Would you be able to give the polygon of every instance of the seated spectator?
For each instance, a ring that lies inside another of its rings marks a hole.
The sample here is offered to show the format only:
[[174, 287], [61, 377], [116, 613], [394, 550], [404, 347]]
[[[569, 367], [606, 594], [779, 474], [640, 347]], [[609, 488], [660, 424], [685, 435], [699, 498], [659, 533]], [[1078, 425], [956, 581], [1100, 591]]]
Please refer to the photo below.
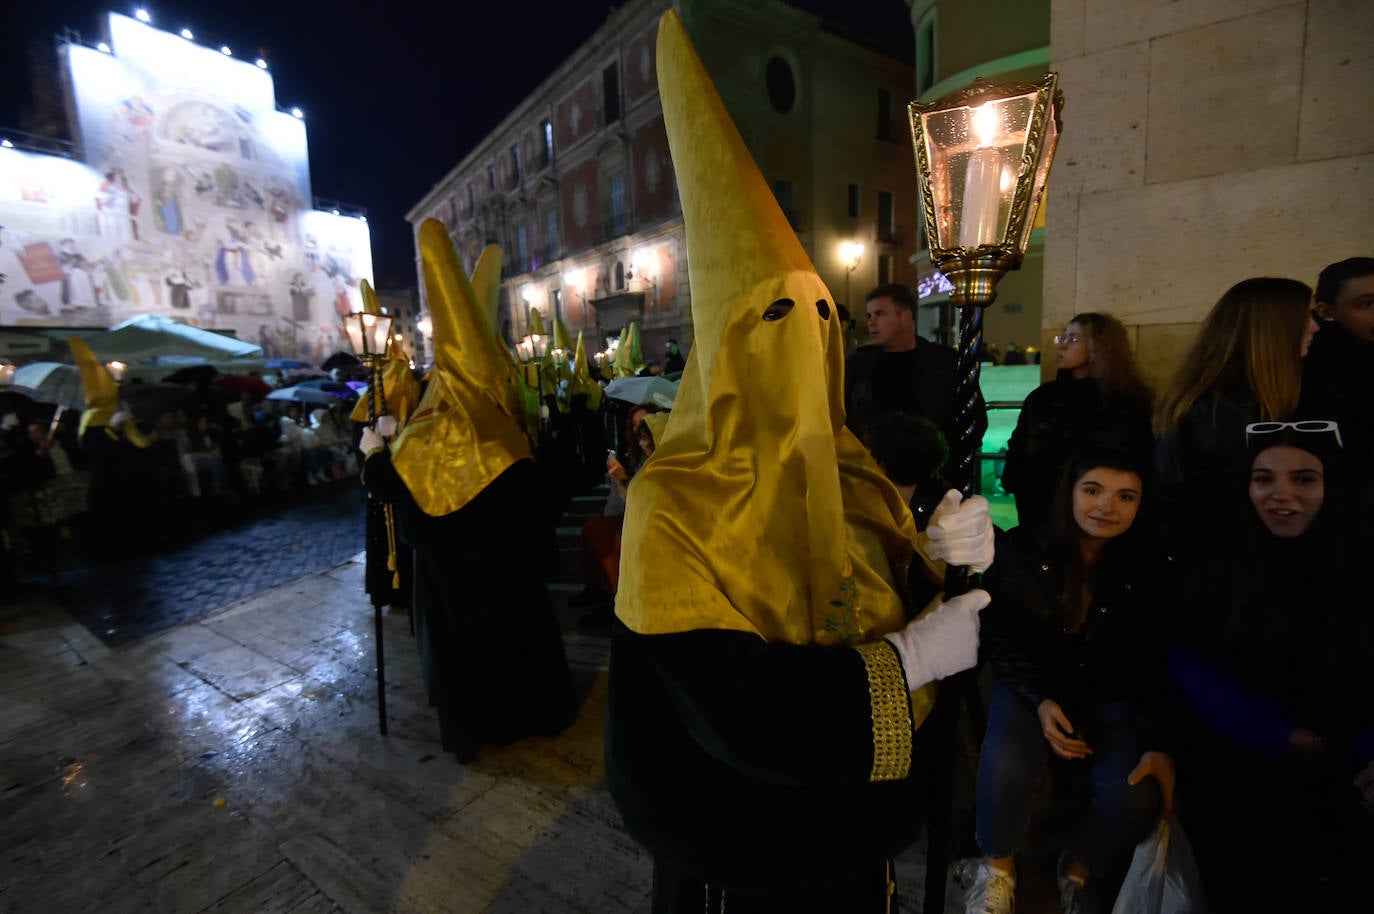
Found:
[[1159, 749], [1164, 721], [1158, 698], [1163, 694], [1167, 620], [1159, 594], [1164, 561], [1150, 540], [1147, 522], [1139, 515], [1146, 492], [1140, 459], [1100, 449], [1078, 455], [1067, 468], [1046, 525], [1018, 527], [999, 538], [995, 559], [984, 580], [992, 600], [982, 619], [982, 644], [995, 676], [976, 784], [976, 839], [986, 858], [979, 864], [965, 910], [979, 914], [1009, 914], [1013, 909], [1016, 880], [1015, 859], [1031, 818], [1037, 781], [1052, 756], [1068, 774], [1089, 778], [1093, 805], [1059, 861], [1058, 880], [1063, 911], [1109, 911], [1138, 842], [1151, 831], [1162, 809], [1172, 808], [1173, 761]]
[[1248, 500], [1234, 505], [1234, 534], [1212, 539], [1223, 546], [1183, 589], [1178, 641], [1170, 652], [1170, 673], [1194, 713], [1193, 737], [1181, 762], [1184, 826], [1191, 837], [1212, 908], [1225, 912], [1362, 910], [1370, 902], [1367, 869], [1374, 856], [1374, 637], [1367, 569], [1374, 543], [1367, 524], [1368, 506], [1356, 497], [1334, 422], [1257, 422], [1247, 428], [1250, 454]]

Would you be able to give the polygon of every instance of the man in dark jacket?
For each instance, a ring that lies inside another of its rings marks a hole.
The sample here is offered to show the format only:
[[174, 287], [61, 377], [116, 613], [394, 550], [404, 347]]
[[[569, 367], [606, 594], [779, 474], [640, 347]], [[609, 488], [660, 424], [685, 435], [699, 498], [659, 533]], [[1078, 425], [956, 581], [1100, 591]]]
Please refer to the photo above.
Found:
[[[954, 349], [918, 338], [915, 331], [915, 299], [909, 287], [894, 283], [875, 287], [867, 296], [867, 320], [871, 343], [856, 350], [846, 361], [845, 384], [846, 424], [862, 441], [870, 418], [884, 413], [901, 412], [928, 418], [937, 425], [950, 443], [958, 440], [957, 416], [958, 358]], [[975, 441], [980, 443], [987, 426], [986, 409], [980, 393], [976, 403]]]

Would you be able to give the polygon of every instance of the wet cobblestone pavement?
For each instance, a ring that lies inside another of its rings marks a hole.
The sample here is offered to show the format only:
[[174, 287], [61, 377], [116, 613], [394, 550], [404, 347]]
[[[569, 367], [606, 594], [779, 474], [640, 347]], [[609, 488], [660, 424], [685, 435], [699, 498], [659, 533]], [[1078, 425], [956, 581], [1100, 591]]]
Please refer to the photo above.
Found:
[[166, 544], [154, 554], [84, 562], [81, 567], [62, 571], [51, 589], [52, 598], [108, 645], [120, 645], [199, 617], [216, 608], [301, 577], [343, 563], [364, 547], [365, 491], [357, 480], [347, 480], [309, 491], [303, 503], [287, 505], [219, 531], [178, 544]]

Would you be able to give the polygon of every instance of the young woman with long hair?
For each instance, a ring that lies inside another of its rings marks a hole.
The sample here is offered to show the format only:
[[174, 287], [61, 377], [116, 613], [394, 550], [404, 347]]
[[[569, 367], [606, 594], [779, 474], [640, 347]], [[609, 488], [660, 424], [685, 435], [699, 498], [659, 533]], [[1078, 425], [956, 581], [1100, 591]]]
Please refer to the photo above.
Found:
[[1093, 806], [1060, 861], [1058, 874], [1063, 911], [1109, 910], [1134, 848], [1173, 801], [1173, 763], [1162, 747], [1168, 715], [1161, 711], [1168, 626], [1159, 599], [1165, 578], [1165, 562], [1142, 512], [1148, 498], [1146, 460], [1126, 453], [1099, 449], [1080, 453], [1066, 468], [1047, 522], [1019, 526], [998, 540], [995, 562], [983, 579], [992, 600], [982, 619], [982, 644], [995, 676], [976, 784], [976, 838], [985, 857], [977, 867], [966, 908], [970, 914], [1010, 914], [1016, 883], [1014, 859], [1030, 822], [1038, 779], [1052, 755], [1091, 782]]
[[1154, 444], [1150, 426], [1152, 394], [1139, 373], [1124, 325], [1109, 313], [1088, 312], [1075, 315], [1056, 339], [1059, 375], [1027, 395], [1009, 444], [1001, 485], [1015, 496], [1020, 524], [1034, 524], [1046, 519], [1062, 469], [1075, 452], [1087, 446], [1108, 446], [1147, 456]]
[[1170, 673], [1193, 713], [1183, 762], [1184, 823], [1193, 839], [1211, 903], [1222, 910], [1355, 910], [1369, 902], [1367, 866], [1374, 857], [1374, 624], [1365, 569], [1374, 544], [1365, 521], [1369, 507], [1354, 492], [1337, 424], [1327, 420], [1254, 423], [1249, 428], [1248, 497], [1234, 500], [1230, 532], [1180, 588], [1178, 636], [1169, 656]]
[[1157, 470], [1171, 509], [1215, 520], [1216, 495], [1243, 478], [1247, 460], [1244, 444], [1244, 427], [1254, 421], [1288, 419], [1298, 406], [1302, 379], [1302, 355], [1313, 324], [1310, 312], [1312, 289], [1299, 281], [1283, 278], [1251, 278], [1233, 285], [1210, 310], [1194, 343], [1156, 406], [1155, 431], [1160, 439], [1156, 452]]

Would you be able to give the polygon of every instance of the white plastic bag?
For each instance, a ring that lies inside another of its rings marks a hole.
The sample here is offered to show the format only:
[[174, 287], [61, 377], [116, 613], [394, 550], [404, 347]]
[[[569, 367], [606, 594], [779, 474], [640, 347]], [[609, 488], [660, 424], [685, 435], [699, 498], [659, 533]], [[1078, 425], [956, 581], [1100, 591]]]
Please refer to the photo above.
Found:
[[1171, 817], [1160, 821], [1152, 834], [1137, 845], [1132, 861], [1111, 914], [1203, 914], [1206, 910], [1200, 877], [1191, 847], [1176, 819]]

